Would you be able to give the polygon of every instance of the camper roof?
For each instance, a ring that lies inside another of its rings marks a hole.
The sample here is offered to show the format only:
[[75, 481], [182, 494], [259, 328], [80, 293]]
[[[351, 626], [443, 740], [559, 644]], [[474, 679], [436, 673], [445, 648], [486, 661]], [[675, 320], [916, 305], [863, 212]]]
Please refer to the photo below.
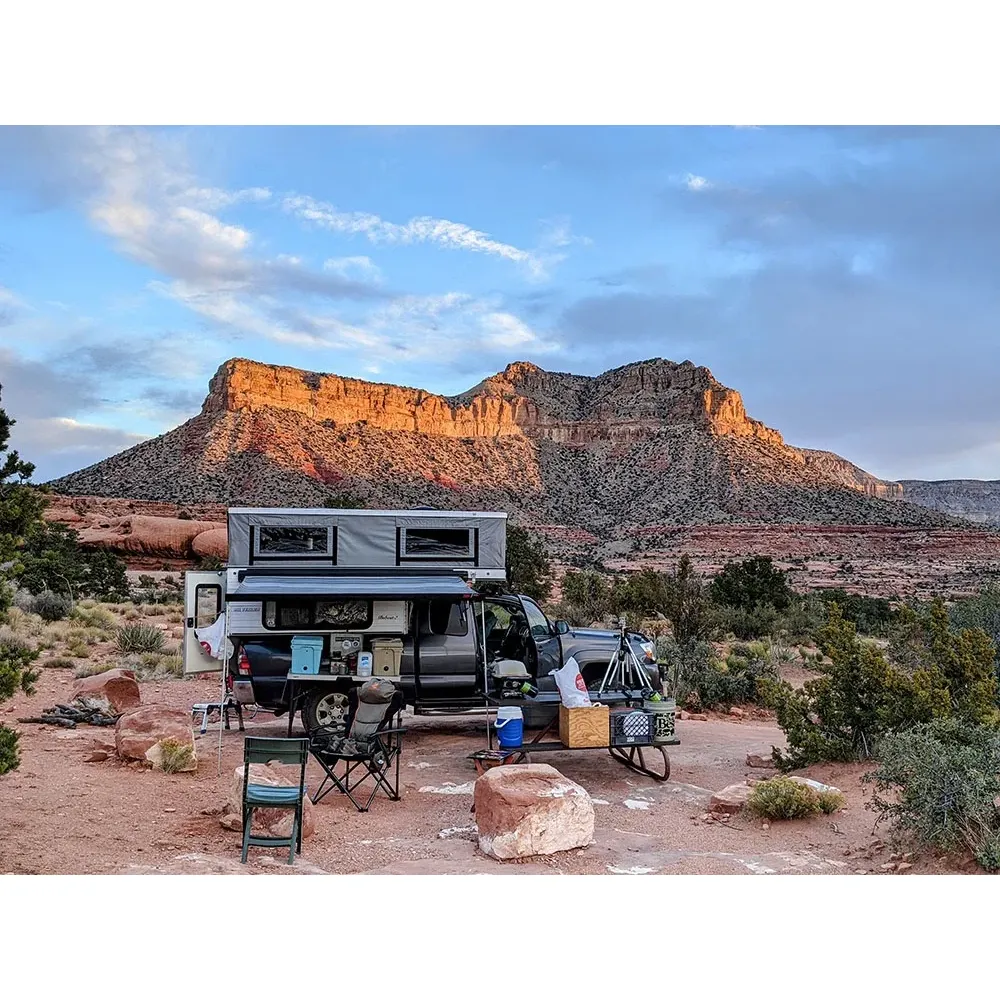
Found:
[[499, 511], [463, 511], [420, 508], [384, 509], [378, 510], [347, 508], [287, 508], [265, 507], [229, 507], [229, 513], [234, 514], [314, 515], [359, 516], [386, 516], [411, 515], [423, 518], [486, 518], [493, 519], [500, 518], [507, 519], [508, 513]]

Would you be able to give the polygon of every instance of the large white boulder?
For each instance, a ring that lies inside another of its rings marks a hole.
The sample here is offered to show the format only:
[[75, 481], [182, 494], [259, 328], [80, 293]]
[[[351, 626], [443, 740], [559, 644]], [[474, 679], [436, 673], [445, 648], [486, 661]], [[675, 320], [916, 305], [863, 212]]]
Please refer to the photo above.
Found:
[[474, 791], [474, 806], [480, 850], [487, 855], [503, 860], [555, 853], [588, 846], [594, 838], [594, 808], [589, 794], [583, 787], [567, 778], [551, 766], [540, 763], [492, 767], [476, 780]]

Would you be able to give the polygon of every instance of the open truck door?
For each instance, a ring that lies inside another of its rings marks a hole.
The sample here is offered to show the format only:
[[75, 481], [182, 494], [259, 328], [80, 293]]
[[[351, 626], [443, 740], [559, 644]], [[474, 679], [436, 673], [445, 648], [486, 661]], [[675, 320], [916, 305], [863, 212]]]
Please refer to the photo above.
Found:
[[223, 662], [203, 648], [195, 634], [195, 630], [209, 627], [218, 620], [224, 609], [225, 591], [225, 571], [187, 571], [184, 575], [184, 593], [185, 603], [184, 616], [183, 671], [186, 675], [218, 671], [222, 670]]

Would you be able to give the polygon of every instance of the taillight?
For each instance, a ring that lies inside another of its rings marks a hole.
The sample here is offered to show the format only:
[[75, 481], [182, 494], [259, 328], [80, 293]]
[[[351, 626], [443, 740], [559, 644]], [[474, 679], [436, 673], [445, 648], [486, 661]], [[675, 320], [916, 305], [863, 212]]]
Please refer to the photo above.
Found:
[[238, 664], [238, 674], [250, 676], [251, 672], [250, 662], [245, 649], [241, 649]]

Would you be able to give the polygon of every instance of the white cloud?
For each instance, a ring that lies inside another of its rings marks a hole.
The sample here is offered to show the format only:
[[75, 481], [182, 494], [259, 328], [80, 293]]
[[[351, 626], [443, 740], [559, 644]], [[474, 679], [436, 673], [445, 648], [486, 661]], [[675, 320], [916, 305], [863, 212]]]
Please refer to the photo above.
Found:
[[326, 259], [323, 264], [323, 270], [331, 271], [346, 278], [356, 278], [360, 280], [379, 281], [382, 277], [381, 270], [370, 257], [363, 255]]
[[700, 191], [712, 187], [712, 183], [706, 178], [697, 174], [688, 173], [685, 178], [685, 186], [692, 191]]
[[343, 212], [332, 205], [307, 196], [293, 195], [285, 198], [283, 202], [284, 209], [299, 218], [336, 232], [352, 235], [365, 235], [371, 242], [393, 245], [407, 245], [417, 243], [433, 243], [443, 247], [484, 253], [497, 256], [526, 266], [534, 275], [544, 271], [542, 259], [536, 254], [496, 240], [487, 234], [460, 223], [426, 216], [413, 218], [404, 224], [389, 222], [374, 214], [359, 212]]

